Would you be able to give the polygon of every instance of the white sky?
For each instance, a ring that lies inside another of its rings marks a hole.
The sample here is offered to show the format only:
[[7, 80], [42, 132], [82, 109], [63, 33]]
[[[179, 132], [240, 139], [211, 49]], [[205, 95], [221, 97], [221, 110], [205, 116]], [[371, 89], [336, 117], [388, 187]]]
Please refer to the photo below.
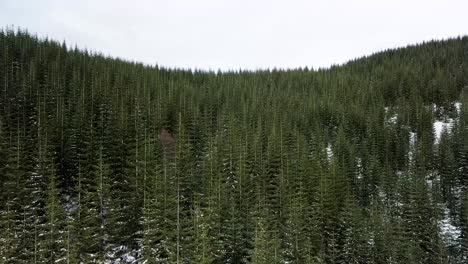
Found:
[[384, 0], [325, 0], [315, 1], [285, 0], [281, 1], [269, 0], [132, 0], [0, 0], [0, 28], [9, 25], [18, 26], [40, 36], [45, 36], [83, 48], [99, 51], [104, 54], [161, 66], [205, 69], [249, 69], [268, 68], [325, 67], [388, 48], [403, 46], [428, 40], [445, 38], [468, 34], [468, 1], [464, 0]]

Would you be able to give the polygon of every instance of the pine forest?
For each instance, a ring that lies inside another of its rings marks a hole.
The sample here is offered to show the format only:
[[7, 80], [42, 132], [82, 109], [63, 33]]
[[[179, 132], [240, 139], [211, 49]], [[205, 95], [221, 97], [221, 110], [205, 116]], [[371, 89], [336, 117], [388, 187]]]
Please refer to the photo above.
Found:
[[23, 30], [1, 30], [0, 35], [0, 263], [178, 263], [220, 264], [225, 263], [280, 264], [285, 263], [468, 263], [468, 37], [458, 37], [387, 50], [321, 70], [308, 68], [222, 71], [188, 70], [131, 62], [33, 35]]

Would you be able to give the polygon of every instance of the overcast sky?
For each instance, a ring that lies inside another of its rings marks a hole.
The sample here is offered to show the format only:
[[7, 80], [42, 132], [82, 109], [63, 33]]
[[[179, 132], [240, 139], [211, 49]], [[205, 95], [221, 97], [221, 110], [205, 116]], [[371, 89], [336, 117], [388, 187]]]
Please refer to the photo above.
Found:
[[113, 56], [146, 63], [172, 67], [207, 69], [239, 69], [316, 67], [325, 67], [388, 48], [403, 46], [428, 40], [445, 38], [468, 34], [468, 0], [393, 0], [389, 1], [371, 0], [333, 0], [309, 1], [289, 0], [278, 1], [272, 0], [186, 0], [125, 0], [0, 0], [0, 27], [11, 25], [18, 26], [40, 36], [45, 36]]

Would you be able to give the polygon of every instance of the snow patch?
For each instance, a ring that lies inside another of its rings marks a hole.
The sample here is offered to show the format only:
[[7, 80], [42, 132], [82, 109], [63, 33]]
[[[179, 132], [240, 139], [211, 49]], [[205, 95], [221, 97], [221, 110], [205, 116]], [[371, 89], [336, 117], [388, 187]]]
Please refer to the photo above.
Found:
[[398, 118], [398, 114], [390, 108], [388, 107], [386, 107], [384, 108], [385, 112], [385, 122], [390, 125], [395, 125], [397, 122]]
[[107, 253], [107, 258], [109, 259], [105, 261], [105, 264], [115, 264], [132, 263], [136, 263], [136, 258], [135, 256], [136, 252], [132, 252], [125, 246], [124, 247], [123, 245], [112, 248], [110, 252]]
[[439, 174], [435, 172], [430, 172], [426, 177], [426, 183], [428, 188], [431, 189], [435, 180], [435, 182], [440, 182], [440, 176]]
[[413, 159], [414, 151], [417, 139], [417, 134], [414, 132], [409, 132], [409, 142], [410, 148], [408, 152], [408, 157], [411, 162]]
[[460, 114], [461, 110], [461, 106], [462, 106], [461, 102], [456, 102], [455, 101], [454, 106], [456, 110], [457, 114]]
[[454, 122], [455, 121], [451, 118], [448, 118], [446, 122], [440, 121], [435, 121], [433, 124], [434, 131], [435, 133], [435, 138], [437, 144], [440, 140], [441, 135], [444, 128], [448, 130], [450, 132], [453, 126]]
[[327, 157], [329, 162], [331, 162], [333, 158], [333, 152], [331, 143], [328, 143], [328, 147], [327, 145], [326, 150]]
[[358, 172], [357, 175], [357, 179], [359, 179], [359, 180], [363, 178], [363, 171], [362, 160], [359, 156], [357, 159], [356, 157], [356, 164]]
[[388, 120], [388, 122], [392, 124], [396, 124], [397, 122], [398, 117], [396, 113], [395, 115], [391, 116]]
[[414, 146], [416, 143], [417, 138], [417, 134], [414, 132], [409, 132], [409, 142], [411, 146]]
[[450, 210], [445, 206], [443, 206], [444, 216], [439, 222], [439, 226], [442, 238], [447, 245], [453, 246], [457, 244], [458, 239], [461, 234], [461, 229], [458, 227], [452, 224], [450, 217]]

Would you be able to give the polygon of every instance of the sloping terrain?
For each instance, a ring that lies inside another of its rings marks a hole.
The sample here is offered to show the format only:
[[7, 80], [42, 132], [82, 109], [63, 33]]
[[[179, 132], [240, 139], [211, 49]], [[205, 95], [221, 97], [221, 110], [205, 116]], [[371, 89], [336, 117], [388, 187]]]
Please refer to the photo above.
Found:
[[0, 263], [466, 263], [468, 256], [468, 37], [432, 42], [378, 53], [327, 69], [310, 69], [222, 72], [187, 71], [132, 63], [69, 47], [54, 41], [39, 39], [24, 32], [2, 31], [0, 35]]

